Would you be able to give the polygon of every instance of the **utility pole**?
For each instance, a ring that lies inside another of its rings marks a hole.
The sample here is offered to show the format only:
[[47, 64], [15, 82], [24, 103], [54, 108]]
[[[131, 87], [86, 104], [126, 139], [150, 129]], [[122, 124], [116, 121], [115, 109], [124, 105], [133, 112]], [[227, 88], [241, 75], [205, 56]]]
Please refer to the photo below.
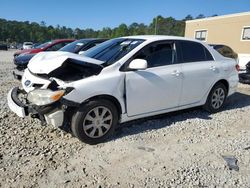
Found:
[[157, 35], [157, 25], [158, 17], [156, 17], [155, 26], [155, 35]]

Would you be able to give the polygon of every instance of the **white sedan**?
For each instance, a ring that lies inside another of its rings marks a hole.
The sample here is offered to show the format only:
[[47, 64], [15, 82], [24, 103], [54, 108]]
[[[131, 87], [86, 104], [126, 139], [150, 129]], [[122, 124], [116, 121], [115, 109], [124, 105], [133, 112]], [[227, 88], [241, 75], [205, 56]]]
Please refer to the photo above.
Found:
[[8, 103], [11, 110], [21, 117], [29, 116], [38, 118], [45, 124], [51, 124], [58, 127], [67, 126], [71, 129], [73, 134], [85, 143], [96, 144], [104, 141], [113, 133], [117, 124], [136, 119], [202, 105], [208, 112], [216, 112], [220, 111], [227, 97], [236, 91], [238, 80], [237, 64], [234, 59], [225, 58], [206, 44], [195, 40], [180, 37], [162, 36], [132, 36], [113, 39], [105, 42], [87, 51], [83, 55], [79, 55], [65, 52], [55, 52], [39, 53], [30, 61], [22, 79], [22, 87], [12, 88], [8, 95]]
[[25, 50], [26, 49], [31, 49], [33, 45], [33, 43], [31, 42], [24, 42], [23, 45], [23, 47], [21, 47]]

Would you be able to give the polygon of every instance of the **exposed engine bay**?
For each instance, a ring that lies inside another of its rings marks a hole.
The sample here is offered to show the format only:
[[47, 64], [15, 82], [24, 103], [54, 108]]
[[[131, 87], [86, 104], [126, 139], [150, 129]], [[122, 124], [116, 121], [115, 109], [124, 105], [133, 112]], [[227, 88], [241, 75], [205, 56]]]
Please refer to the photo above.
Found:
[[83, 62], [79, 60], [75, 60], [75, 59], [70, 58], [66, 60], [65, 61], [61, 66], [56, 69], [52, 71], [48, 74], [36, 74], [40, 77], [46, 78], [47, 79], [52, 78], [56, 78], [66, 82], [74, 81], [88, 77], [94, 75], [98, 75], [101, 71], [104, 68], [100, 65], [99, 65]]

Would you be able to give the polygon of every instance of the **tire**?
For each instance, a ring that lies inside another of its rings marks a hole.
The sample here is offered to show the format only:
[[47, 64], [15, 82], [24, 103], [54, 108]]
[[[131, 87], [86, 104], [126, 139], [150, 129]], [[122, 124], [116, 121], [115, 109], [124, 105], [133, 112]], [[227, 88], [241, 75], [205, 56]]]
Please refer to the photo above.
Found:
[[215, 113], [220, 111], [222, 109], [226, 99], [227, 95], [227, 90], [224, 84], [220, 83], [217, 83], [211, 90], [209, 94], [206, 102], [204, 106], [203, 107], [205, 110], [211, 113]]
[[88, 144], [94, 145], [103, 142], [109, 138], [113, 133], [117, 124], [118, 124], [118, 112], [116, 106], [111, 102], [107, 100], [101, 99], [96, 99], [98, 100], [93, 100], [81, 106], [78, 110], [73, 116], [71, 124], [71, 128], [73, 135], [77, 137], [80, 140]]

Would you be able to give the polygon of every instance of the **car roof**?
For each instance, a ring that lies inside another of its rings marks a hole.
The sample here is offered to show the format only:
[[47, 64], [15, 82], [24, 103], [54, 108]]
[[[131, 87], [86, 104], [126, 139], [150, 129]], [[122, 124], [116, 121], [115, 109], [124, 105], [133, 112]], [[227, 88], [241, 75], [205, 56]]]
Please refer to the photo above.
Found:
[[82, 38], [84, 39], [80, 39], [76, 40], [77, 42], [86, 41], [104, 41], [109, 39], [101, 38]]
[[123, 38], [138, 39], [148, 40], [152, 41], [165, 40], [186, 40], [191, 41], [202, 42], [200, 41], [195, 39], [183, 37], [176, 36], [160, 35], [136, 35], [138, 36], [134, 36], [120, 37]]
[[50, 42], [55, 43], [67, 41], [75, 41], [75, 39], [57, 39], [53, 40]]

